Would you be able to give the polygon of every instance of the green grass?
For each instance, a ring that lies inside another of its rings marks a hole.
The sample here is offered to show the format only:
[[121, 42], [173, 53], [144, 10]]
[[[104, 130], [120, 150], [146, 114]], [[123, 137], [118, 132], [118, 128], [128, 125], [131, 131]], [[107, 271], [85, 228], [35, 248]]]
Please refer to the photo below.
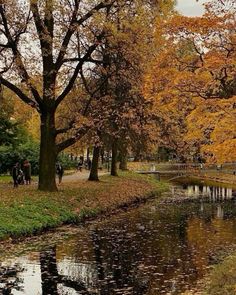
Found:
[[105, 212], [119, 207], [123, 204], [128, 204], [138, 200], [136, 198], [146, 198], [160, 193], [167, 189], [167, 184], [155, 181], [152, 177], [140, 175], [129, 172], [121, 173], [119, 177], [112, 177], [108, 175], [103, 176], [99, 182], [80, 181], [75, 183], [66, 183], [59, 187], [59, 191], [54, 193], [47, 193], [38, 191], [35, 186], [20, 186], [16, 189], [12, 188], [12, 184], [9, 184], [9, 177], [1, 177], [0, 188], [0, 239], [5, 239], [9, 237], [17, 237], [34, 234], [48, 228], [52, 228], [67, 223], [73, 223], [78, 222], [87, 217], [93, 217], [97, 215], [101, 212]]
[[0, 183], [8, 183], [12, 181], [12, 177], [9, 175], [0, 175]]
[[212, 270], [208, 279], [208, 282], [205, 294], [210, 295], [235, 295], [236, 293], [236, 254], [234, 254], [225, 259], [223, 262], [218, 265], [215, 266], [213, 270]]

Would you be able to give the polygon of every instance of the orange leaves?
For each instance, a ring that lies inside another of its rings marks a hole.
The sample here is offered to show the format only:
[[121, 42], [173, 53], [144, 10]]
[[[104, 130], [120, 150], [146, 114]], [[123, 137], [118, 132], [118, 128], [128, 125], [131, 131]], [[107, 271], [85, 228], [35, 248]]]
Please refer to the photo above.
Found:
[[236, 155], [235, 145], [236, 131], [236, 127], [235, 123], [236, 119], [236, 112], [233, 106], [236, 102], [236, 98], [235, 97], [225, 100], [211, 100], [206, 104], [204, 100], [198, 101], [195, 109], [187, 118], [187, 129], [188, 131], [185, 137], [186, 141], [198, 144], [201, 150], [202, 154], [204, 154], [208, 161], [222, 163], [231, 161], [235, 161]]
[[236, 5], [234, 0], [223, 1], [213, 0], [206, 5], [206, 13], [201, 17], [186, 17], [179, 15], [174, 15], [170, 18], [158, 20], [155, 41], [158, 49], [146, 75], [144, 90], [145, 97], [153, 98], [156, 111], [164, 120], [166, 125], [164, 131], [176, 145], [177, 149], [184, 143], [186, 152], [190, 154], [201, 151], [211, 161], [218, 161], [225, 162], [235, 158], [235, 148], [236, 129], [235, 125], [236, 117], [235, 107], [236, 83]]

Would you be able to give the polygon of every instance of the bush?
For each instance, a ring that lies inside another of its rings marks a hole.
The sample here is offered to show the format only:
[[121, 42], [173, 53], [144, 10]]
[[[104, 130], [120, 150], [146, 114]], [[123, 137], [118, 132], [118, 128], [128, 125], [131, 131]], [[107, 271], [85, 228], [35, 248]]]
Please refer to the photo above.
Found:
[[16, 162], [19, 162], [22, 166], [24, 159], [28, 159], [31, 164], [32, 175], [33, 174], [34, 175], [38, 174], [38, 170], [39, 148], [39, 144], [35, 142], [26, 142], [25, 144], [21, 144], [16, 147], [14, 147], [0, 146], [0, 173], [6, 173], [11, 172], [12, 168]]
[[77, 161], [72, 159], [70, 155], [65, 153], [60, 153], [58, 157], [58, 161], [60, 162], [64, 169], [69, 169], [78, 167], [77, 166]]
[[[20, 144], [16, 147], [4, 146], [0, 146], [0, 173], [6, 173], [11, 172], [12, 168], [16, 162], [19, 162], [21, 166], [26, 158], [31, 164], [31, 169], [32, 175], [37, 175], [39, 171], [39, 143], [32, 141], [27, 141], [26, 143], [22, 144]], [[58, 157], [58, 162], [59, 160], [65, 170], [66, 169], [75, 168], [77, 164], [75, 160], [72, 160], [70, 156], [69, 155], [65, 153], [61, 153]]]

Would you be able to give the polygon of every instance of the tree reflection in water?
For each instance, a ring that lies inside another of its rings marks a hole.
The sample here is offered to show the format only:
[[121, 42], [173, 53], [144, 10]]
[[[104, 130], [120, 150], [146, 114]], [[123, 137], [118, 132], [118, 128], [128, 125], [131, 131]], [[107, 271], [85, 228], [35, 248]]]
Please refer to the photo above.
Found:
[[40, 261], [41, 273], [42, 295], [55, 295], [59, 294], [58, 289], [59, 284], [66, 287], [82, 293], [82, 294], [89, 295], [97, 294], [98, 293], [89, 292], [86, 287], [85, 284], [77, 279], [76, 281], [71, 280], [68, 276], [62, 275], [58, 273], [56, 255], [56, 246], [54, 246], [44, 251], [40, 252]]
[[0, 290], [1, 294], [5, 295], [12, 294], [12, 290], [14, 289], [19, 291], [22, 290], [23, 290], [22, 283], [23, 283], [22, 279], [19, 278], [19, 274], [23, 271], [23, 268], [17, 265], [12, 267], [4, 266], [0, 266]]
[[[236, 206], [231, 200], [231, 190], [223, 188], [212, 189], [212, 194], [209, 199], [201, 198], [197, 201], [177, 204], [164, 204], [160, 206], [153, 201], [141, 207], [127, 213], [123, 213], [106, 220], [79, 229], [79, 233], [74, 233], [67, 239], [56, 242], [56, 246], [40, 246], [40, 251], [21, 256], [10, 263], [4, 262], [4, 266], [0, 267], [0, 294], [30, 295], [34, 294], [53, 295], [73, 295], [77, 294], [94, 295], [145, 295], [168, 294], [180, 294], [193, 287], [197, 279], [201, 279], [208, 269], [212, 261], [217, 261], [217, 251], [231, 245], [236, 245], [235, 229], [236, 225]], [[199, 192], [209, 193], [209, 188], [199, 185]]]
[[133, 252], [133, 249], [126, 244], [130, 242], [126, 235], [125, 231], [120, 230], [116, 237], [115, 234], [109, 244], [107, 243], [107, 239], [105, 239], [105, 243], [102, 243], [104, 235], [103, 229], [101, 231], [94, 229], [91, 234], [94, 250], [96, 262], [96, 266], [98, 275], [98, 279], [99, 295], [120, 294], [134, 294], [138, 295], [145, 294], [145, 290], [147, 290], [149, 283], [147, 279], [143, 276], [138, 277], [138, 265]]

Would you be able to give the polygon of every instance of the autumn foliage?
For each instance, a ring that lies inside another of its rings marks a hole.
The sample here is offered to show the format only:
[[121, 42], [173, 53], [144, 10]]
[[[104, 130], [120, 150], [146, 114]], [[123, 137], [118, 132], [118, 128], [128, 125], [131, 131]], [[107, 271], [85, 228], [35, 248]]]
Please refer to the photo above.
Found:
[[162, 117], [166, 125], [166, 130], [170, 129], [167, 135], [172, 145], [176, 140], [179, 151], [187, 157], [195, 154], [199, 154], [210, 162], [224, 163], [236, 160], [236, 131], [235, 127], [236, 111], [236, 31], [235, 15], [236, 9], [235, 1], [221, 1], [215, 0], [208, 2], [205, 6], [205, 14], [201, 17], [187, 17], [176, 14], [164, 20], [157, 22], [156, 43], [159, 47], [159, 53], [153, 60], [146, 78], [144, 90], [146, 96], [155, 100], [157, 113]]

